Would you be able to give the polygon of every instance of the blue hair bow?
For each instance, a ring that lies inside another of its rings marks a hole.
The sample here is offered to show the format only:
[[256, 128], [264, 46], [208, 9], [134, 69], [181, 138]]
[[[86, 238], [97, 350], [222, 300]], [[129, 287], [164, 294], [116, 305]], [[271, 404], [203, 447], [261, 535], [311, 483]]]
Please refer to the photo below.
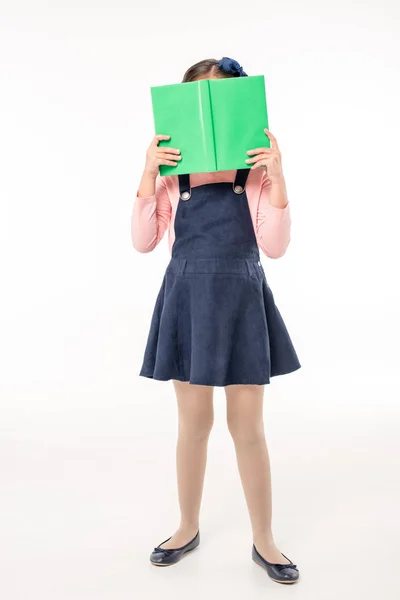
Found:
[[248, 75], [243, 71], [243, 67], [235, 60], [231, 58], [227, 57], [223, 57], [218, 63], [219, 68], [227, 72], [239, 77]]

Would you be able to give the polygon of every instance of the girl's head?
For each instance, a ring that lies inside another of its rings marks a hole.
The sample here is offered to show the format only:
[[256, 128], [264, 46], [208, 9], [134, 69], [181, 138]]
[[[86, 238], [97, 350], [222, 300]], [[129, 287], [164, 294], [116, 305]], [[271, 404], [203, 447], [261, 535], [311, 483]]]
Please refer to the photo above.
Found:
[[213, 59], [205, 59], [193, 65], [185, 72], [182, 83], [196, 81], [202, 79], [231, 78], [232, 77], [247, 76], [238, 62], [231, 58], [227, 57], [223, 57], [221, 60]]

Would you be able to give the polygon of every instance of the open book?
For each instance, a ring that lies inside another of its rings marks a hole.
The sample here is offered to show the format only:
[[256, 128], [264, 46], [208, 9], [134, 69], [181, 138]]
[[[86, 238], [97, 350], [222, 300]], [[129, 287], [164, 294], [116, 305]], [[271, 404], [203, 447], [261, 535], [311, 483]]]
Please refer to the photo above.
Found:
[[263, 130], [268, 127], [268, 122], [264, 76], [255, 76], [214, 79], [205, 79], [192, 82], [150, 87], [155, 129], [155, 134], [164, 134], [172, 136], [169, 140], [160, 140], [159, 146], [168, 146], [180, 149], [182, 158], [176, 166], [160, 165], [160, 176], [249, 168], [253, 165], [245, 162], [248, 150], [260, 147], [270, 147], [269, 139]]

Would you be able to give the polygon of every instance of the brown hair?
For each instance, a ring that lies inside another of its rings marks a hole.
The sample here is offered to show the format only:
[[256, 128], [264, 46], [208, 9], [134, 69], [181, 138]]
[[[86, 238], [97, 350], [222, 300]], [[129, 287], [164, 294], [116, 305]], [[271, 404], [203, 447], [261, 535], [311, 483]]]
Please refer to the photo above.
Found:
[[199, 79], [203, 79], [210, 78], [210, 76], [221, 78], [229, 78], [237, 76], [233, 73], [229, 73], [219, 68], [217, 63], [220, 62], [216, 59], [205, 59], [193, 65], [187, 69], [182, 80], [182, 83], [187, 82], [191, 82]]

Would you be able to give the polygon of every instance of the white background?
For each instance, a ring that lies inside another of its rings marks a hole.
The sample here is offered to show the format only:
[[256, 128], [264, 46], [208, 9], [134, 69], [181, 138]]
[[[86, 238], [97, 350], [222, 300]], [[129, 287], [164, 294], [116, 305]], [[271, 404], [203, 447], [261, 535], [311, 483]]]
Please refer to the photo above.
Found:
[[254, 598], [277, 597], [283, 590], [251, 561], [251, 530], [226, 421], [223, 389], [215, 389], [215, 426], [211, 436], [201, 519], [202, 544], [195, 552], [170, 569], [155, 569], [148, 560], [151, 549], [174, 532], [179, 520], [175, 478], [176, 405], [172, 385], [138, 377], [152, 310], [169, 256], [166, 236], [153, 253], [141, 254], [132, 249], [129, 217], [153, 131], [149, 86], [180, 82], [187, 67], [202, 59], [230, 56], [239, 61], [249, 75], [265, 74], [271, 129], [280, 144], [292, 213], [292, 240], [285, 256], [277, 260], [262, 258], [268, 279], [302, 362], [302, 370], [275, 380], [265, 390], [265, 422], [272, 464], [275, 538], [279, 548], [300, 566], [301, 581], [287, 593], [306, 599], [396, 598], [399, 542], [399, 348], [398, 227], [400, 11], [396, 1], [302, 1], [217, 3], [97, 1], [24, 2], [2, 0], [0, 19], [1, 120], [0, 127], [0, 229], [1, 557], [3, 597], [9, 600], [36, 598], [56, 600], [194, 598], [223, 594], [235, 599], [249, 594]]

